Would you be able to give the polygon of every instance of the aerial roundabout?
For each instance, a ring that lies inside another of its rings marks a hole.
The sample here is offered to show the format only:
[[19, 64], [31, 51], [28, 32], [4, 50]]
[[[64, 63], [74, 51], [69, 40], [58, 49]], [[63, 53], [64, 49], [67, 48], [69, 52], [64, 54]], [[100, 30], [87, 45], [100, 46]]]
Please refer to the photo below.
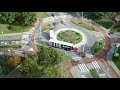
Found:
[[[60, 26], [56, 26], [59, 28], [55, 29], [51, 29], [49, 33], [50, 37], [49, 44], [50, 46], [63, 49], [69, 51], [79, 52], [83, 52], [83, 48], [84, 49], [87, 51], [91, 51], [92, 47], [94, 46], [97, 41], [105, 39], [104, 38], [104, 37], [102, 33], [97, 31], [98, 30], [94, 31], [89, 30], [89, 28], [87, 28], [84, 26], [80, 26], [75, 24], [70, 21], [68, 22], [64, 21], [66, 24], [64, 28], [64, 26], [58, 27]], [[90, 28], [94, 28], [92, 26], [88, 25]], [[82, 25], [84, 25], [83, 23]]]

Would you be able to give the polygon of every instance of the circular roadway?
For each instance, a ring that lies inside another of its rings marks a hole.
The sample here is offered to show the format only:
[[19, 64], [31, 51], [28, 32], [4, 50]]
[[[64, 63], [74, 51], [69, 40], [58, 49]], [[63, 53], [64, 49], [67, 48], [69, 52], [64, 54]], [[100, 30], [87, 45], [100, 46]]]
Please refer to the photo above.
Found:
[[[54, 32], [54, 34], [53, 38], [57, 41], [59, 41], [57, 38], [58, 33], [62, 32], [60, 31], [65, 31], [70, 30], [80, 33], [82, 36], [82, 42], [81, 40], [78, 44], [74, 44], [74, 46], [79, 47], [80, 47], [87, 43], [87, 38], [85, 34], [81, 31], [77, 29], [73, 28], [62, 28], [64, 29], [59, 29]], [[63, 40], [62, 42], [64, 42]]]

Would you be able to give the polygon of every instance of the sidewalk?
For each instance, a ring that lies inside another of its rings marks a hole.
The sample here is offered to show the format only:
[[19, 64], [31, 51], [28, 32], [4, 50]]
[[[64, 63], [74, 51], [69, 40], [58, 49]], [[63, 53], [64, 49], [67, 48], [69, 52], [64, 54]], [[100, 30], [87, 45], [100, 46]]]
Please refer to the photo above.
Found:
[[120, 71], [116, 66], [112, 60], [112, 56], [114, 52], [115, 48], [115, 43], [114, 43], [110, 46], [112, 46], [111, 51], [110, 49], [109, 53], [106, 58], [107, 58], [108, 63], [109, 63], [119, 76], [120, 76]]

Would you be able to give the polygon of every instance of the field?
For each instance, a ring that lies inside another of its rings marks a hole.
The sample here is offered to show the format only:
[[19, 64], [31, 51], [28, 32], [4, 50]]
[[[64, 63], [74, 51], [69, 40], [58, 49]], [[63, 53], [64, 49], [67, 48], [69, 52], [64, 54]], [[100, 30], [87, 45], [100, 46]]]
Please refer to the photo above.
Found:
[[46, 12], [37, 12], [37, 17], [45, 18], [51, 16]]

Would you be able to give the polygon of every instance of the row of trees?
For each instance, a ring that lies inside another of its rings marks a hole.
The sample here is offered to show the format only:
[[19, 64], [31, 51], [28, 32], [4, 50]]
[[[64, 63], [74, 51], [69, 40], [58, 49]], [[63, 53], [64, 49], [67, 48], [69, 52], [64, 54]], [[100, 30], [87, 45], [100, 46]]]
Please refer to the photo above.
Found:
[[94, 14], [101, 18], [102, 17], [112, 18], [118, 15], [120, 15], [120, 12], [94, 12]]
[[36, 14], [37, 15], [35, 12], [0, 12], [0, 22], [3, 23], [17, 25], [22, 25], [26, 26], [29, 25], [33, 25], [37, 19], [37, 18]]

